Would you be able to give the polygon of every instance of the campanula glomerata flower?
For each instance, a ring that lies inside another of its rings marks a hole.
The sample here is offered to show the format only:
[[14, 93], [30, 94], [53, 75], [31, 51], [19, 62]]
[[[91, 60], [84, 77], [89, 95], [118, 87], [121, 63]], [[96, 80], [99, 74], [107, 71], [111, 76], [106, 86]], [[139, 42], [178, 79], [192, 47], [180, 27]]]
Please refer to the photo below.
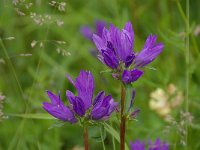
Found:
[[[161, 142], [159, 138], [153, 143], [154, 142], [150, 141], [148, 142], [148, 146], [147, 146], [148, 148], [146, 149], [151, 150], [169, 150], [169, 145], [165, 142]], [[137, 140], [134, 142], [130, 142], [130, 149], [133, 150], [145, 150], [145, 143], [143, 142], [139, 142], [141, 141]]]
[[142, 50], [138, 53], [137, 54], [134, 50], [134, 32], [132, 28], [132, 23], [128, 22], [121, 31], [116, 27], [112, 24], [110, 25], [110, 29], [104, 28], [101, 36], [97, 34], [93, 34], [93, 41], [97, 48], [99, 52], [98, 59], [103, 63], [113, 70], [113, 77], [116, 78], [116, 73], [120, 74], [120, 80], [121, 80], [126, 84], [133, 82], [140, 78], [143, 73], [144, 72], [140, 69], [145, 66], [151, 62], [161, 53], [164, 46], [162, 43], [156, 43], [157, 37], [154, 35], [149, 35]]
[[76, 89], [79, 95], [75, 96], [71, 91], [67, 90], [66, 92], [66, 96], [70, 104], [68, 107], [64, 105], [60, 98], [60, 96], [57, 96], [52, 93], [48, 91], [47, 94], [51, 101], [51, 103], [45, 102], [43, 104], [43, 108], [50, 114], [58, 119], [62, 120], [63, 121], [67, 121], [73, 123], [82, 118], [86, 120], [106, 120], [111, 114], [115, 109], [117, 107], [118, 103], [114, 102], [114, 101], [111, 95], [106, 96], [104, 91], [99, 92], [93, 101], [94, 87], [94, 81], [93, 77], [91, 73], [86, 71], [81, 71], [78, 77], [77, 77], [75, 81], [71, 79], [71, 78], [68, 74], [67, 77], [68, 79]]
[[51, 101], [51, 103], [45, 102], [43, 102], [43, 108], [50, 114], [56, 118], [61, 120], [63, 121], [67, 121], [73, 123], [75, 123], [77, 121], [74, 115], [70, 109], [64, 105], [61, 99], [60, 98], [60, 92], [57, 97], [56, 95], [49, 91], [47, 91], [47, 94]]
[[141, 141], [137, 140], [133, 143], [134, 142], [130, 142], [130, 149], [133, 150], [145, 150], [145, 143], [143, 142], [139, 142]]
[[93, 34], [97, 34], [98, 36], [102, 36], [102, 33], [105, 26], [106, 25], [105, 22], [98, 20], [95, 22], [95, 31], [92, 30], [88, 25], [82, 26], [81, 25], [80, 31], [83, 36], [87, 39], [91, 40], [92, 42], [92, 38]]

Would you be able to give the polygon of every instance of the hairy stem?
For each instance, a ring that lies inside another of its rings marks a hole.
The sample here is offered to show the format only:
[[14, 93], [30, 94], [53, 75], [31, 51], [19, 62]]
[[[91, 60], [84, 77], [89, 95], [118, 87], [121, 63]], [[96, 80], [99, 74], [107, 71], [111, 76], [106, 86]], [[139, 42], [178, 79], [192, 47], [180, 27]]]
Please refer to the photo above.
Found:
[[126, 123], [126, 115], [125, 117], [124, 113], [125, 99], [126, 95], [125, 87], [122, 83], [121, 85], [121, 116], [120, 131], [120, 150], [124, 150], [125, 148], [125, 137]]
[[89, 150], [89, 146], [88, 137], [88, 131], [87, 127], [84, 127], [84, 133], [83, 134], [84, 138], [84, 142], [85, 150]]

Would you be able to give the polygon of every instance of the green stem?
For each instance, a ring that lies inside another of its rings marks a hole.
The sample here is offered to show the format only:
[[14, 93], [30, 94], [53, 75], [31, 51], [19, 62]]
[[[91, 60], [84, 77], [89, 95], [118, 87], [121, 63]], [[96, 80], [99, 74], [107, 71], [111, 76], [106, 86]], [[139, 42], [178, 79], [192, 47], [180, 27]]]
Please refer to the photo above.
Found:
[[100, 128], [101, 139], [103, 147], [103, 150], [106, 150], [104, 142], [103, 133], [103, 129], [102, 131], [103, 127], [102, 125]]
[[[1, 47], [2, 47], [8, 63], [8, 65], [14, 75], [16, 81], [20, 92], [22, 97], [22, 99], [24, 99], [22, 86], [21, 85], [18, 79], [16, 72], [12, 63], [10, 60], [9, 56], [3, 42], [1, 38], [0, 37], [0, 41]], [[25, 101], [25, 105], [26, 105], [26, 101], [24, 100]]]
[[[113, 150], [116, 150], [115, 142], [115, 138], [112, 134], [112, 138]], [[111, 123], [113, 127], [113, 122], [111, 122]]]
[[[187, 18], [186, 23], [186, 30], [185, 45], [185, 53], [186, 69], [186, 83], [185, 87], [186, 93], [185, 92], [186, 107], [185, 105], [186, 112], [189, 112], [189, 104], [188, 106], [189, 102], [189, 81], [190, 77], [189, 70], [190, 64], [189, 60], [190, 50], [189, 45], [190, 47], [189, 43], [190, 45], [189, 41], [190, 39], [189, 34], [190, 30], [189, 32], [190, 28], [189, 21], [189, 9], [190, 5], [189, 4], [189, 0], [187, 0], [186, 3], [186, 20]], [[188, 149], [188, 126], [186, 122], [186, 125], [186, 149]]]
[[121, 116], [120, 131], [120, 150], [125, 150], [125, 137], [126, 123], [126, 116], [124, 114], [125, 101], [126, 93], [125, 87], [122, 82], [121, 87]]

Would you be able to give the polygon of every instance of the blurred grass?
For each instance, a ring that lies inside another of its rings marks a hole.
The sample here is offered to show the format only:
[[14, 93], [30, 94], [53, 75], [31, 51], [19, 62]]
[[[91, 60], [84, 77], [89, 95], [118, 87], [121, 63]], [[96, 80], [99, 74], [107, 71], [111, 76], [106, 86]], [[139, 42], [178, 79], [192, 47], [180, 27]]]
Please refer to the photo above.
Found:
[[[66, 12], [61, 12], [47, 3], [51, 2], [47, 0], [42, 1], [40, 0], [33, 1], [27, 0], [24, 3], [32, 2], [34, 4], [28, 9], [21, 3], [17, 5], [13, 5], [11, 0], [2, 0], [0, 3], [0, 35], [8, 57], [7, 57], [1, 44], [0, 49], [0, 58], [5, 59], [5, 64], [0, 63], [0, 91], [7, 95], [3, 109], [5, 114], [45, 113], [41, 106], [43, 101], [47, 101], [45, 90], [48, 89], [56, 92], [61, 91], [63, 101], [66, 101], [65, 94], [65, 90], [69, 89], [75, 92], [73, 88], [65, 78], [66, 73], [70, 74], [72, 77], [76, 77], [81, 69], [91, 70], [95, 77], [96, 91], [103, 90], [107, 93], [111, 93], [116, 100], [119, 100], [120, 86], [108, 73], [100, 74], [101, 71], [107, 69], [91, 55], [89, 49], [93, 48], [92, 44], [81, 36], [79, 30], [80, 26], [86, 24], [93, 26], [96, 19], [103, 20], [109, 23], [111, 22], [122, 28], [126, 21], [130, 20], [133, 24], [135, 35], [135, 51], [139, 51], [142, 47], [147, 36], [151, 33], [158, 35], [158, 40], [166, 44], [163, 53], [150, 65], [156, 68], [156, 71], [146, 68], [144, 75], [134, 86], [137, 90], [135, 105], [141, 109], [137, 122], [131, 122], [128, 124], [127, 141], [138, 139], [154, 139], [158, 137], [170, 143], [172, 148], [177, 143], [176, 149], [183, 149], [179, 142], [179, 136], [175, 132], [170, 134], [163, 134], [162, 130], [166, 126], [166, 122], [149, 109], [149, 93], [158, 87], [165, 88], [169, 83], [173, 83], [180, 89], [184, 91], [186, 82], [185, 73], [186, 68], [185, 61], [185, 27], [186, 1], [184, 0], [122, 0], [70, 0], [66, 1]], [[47, 129], [55, 122], [52, 120], [46, 120], [24, 119], [10, 116], [0, 123], [0, 149], [39, 149], [43, 150], [48, 149], [70, 149], [76, 145], [83, 145], [81, 137], [82, 131], [81, 127], [68, 125], [60, 128]], [[190, 63], [188, 67], [189, 71], [189, 109], [195, 118], [194, 123], [198, 128], [189, 128], [188, 133], [188, 150], [196, 150], [200, 149], [199, 138], [199, 129], [200, 120], [199, 116], [200, 96], [199, 92], [200, 88], [200, 72], [198, 68], [200, 61], [200, 52], [199, 48], [200, 42], [200, 35], [194, 35], [195, 27], [200, 24], [200, 1], [194, 0], [190, 2], [190, 26], [189, 30], [190, 36]], [[31, 11], [43, 15], [47, 14], [51, 16], [52, 22], [45, 21], [43, 25], [37, 25], [30, 16]], [[91, 149], [102, 149], [101, 143], [90, 138], [91, 145]], [[61, 47], [72, 56], [64, 56], [56, 51], [57, 46]], [[111, 138], [109, 135], [104, 144], [111, 149]], [[64, 25], [60, 27], [55, 24], [57, 19], [63, 20]], [[178, 118], [178, 112], [185, 109], [184, 105], [176, 110], [174, 116]], [[52, 40], [67, 41], [64, 45], [55, 44]], [[40, 41], [34, 48], [30, 47], [33, 40]], [[25, 13], [25, 16], [21, 16], [16, 12], [16, 8]], [[32, 54], [32, 56], [24, 57], [19, 54]], [[8, 37], [15, 37], [15, 40], [4, 40]], [[16, 73], [16, 78], [10, 63], [11, 62]], [[43, 40], [43, 48], [39, 45]], [[20, 90], [17, 80], [22, 88]]]

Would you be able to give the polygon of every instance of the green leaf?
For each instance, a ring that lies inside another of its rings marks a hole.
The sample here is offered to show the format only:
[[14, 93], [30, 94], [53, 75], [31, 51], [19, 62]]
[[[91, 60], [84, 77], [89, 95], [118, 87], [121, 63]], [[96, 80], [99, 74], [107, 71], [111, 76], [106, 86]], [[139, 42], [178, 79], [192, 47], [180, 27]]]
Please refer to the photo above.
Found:
[[126, 85], [126, 97], [125, 106], [125, 110], [124, 114], [126, 114], [130, 106], [130, 104], [132, 97], [133, 89], [132, 85]]
[[55, 128], [59, 128], [65, 125], [66, 123], [66, 122], [58, 120], [56, 120], [55, 123], [54, 123], [48, 128], [49, 130]]
[[46, 114], [42, 113], [37, 113], [35, 114], [8, 114], [8, 116], [13, 117], [19, 117], [29, 119], [56, 119], [54, 117], [50, 116], [51, 115], [44, 113]]
[[[113, 127], [106, 123], [104, 123], [104, 126], [107, 132], [109, 132], [120, 144], [120, 138], [119, 134]], [[127, 144], [125, 142], [125, 150], [129, 150], [129, 148]]]
[[91, 126], [89, 129], [89, 137], [96, 142], [102, 142], [101, 135], [101, 131], [100, 133], [102, 127], [103, 131], [102, 129], [103, 135], [103, 140], [105, 140], [106, 136], [106, 132], [103, 126], [102, 125], [100, 126]]

